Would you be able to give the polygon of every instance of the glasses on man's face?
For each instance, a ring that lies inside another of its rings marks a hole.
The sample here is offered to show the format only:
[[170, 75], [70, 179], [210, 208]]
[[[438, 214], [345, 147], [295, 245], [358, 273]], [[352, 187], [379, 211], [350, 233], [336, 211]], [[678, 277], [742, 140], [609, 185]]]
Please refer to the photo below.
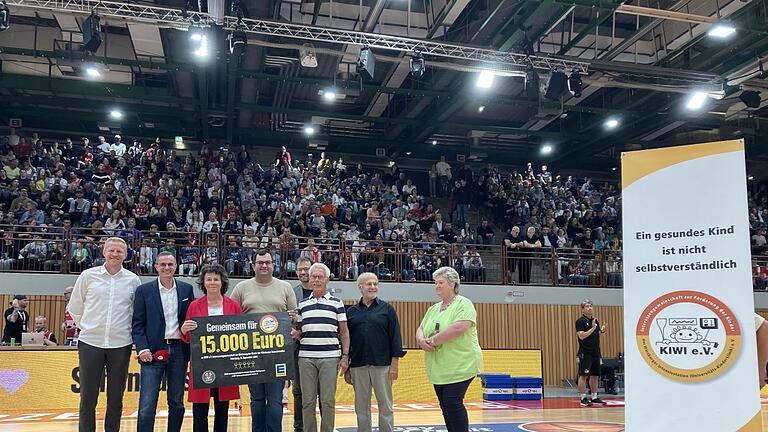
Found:
[[273, 261], [269, 260], [271, 261], [256, 261], [255, 264], [257, 266], [269, 266], [273, 264]]

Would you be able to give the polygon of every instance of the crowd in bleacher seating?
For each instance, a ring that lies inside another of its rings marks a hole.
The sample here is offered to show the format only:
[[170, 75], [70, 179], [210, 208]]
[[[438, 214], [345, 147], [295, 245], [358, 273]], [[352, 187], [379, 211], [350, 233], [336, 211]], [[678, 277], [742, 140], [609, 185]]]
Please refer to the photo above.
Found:
[[444, 264], [458, 265], [469, 280], [485, 280], [484, 264], [476, 248], [462, 246], [475, 241], [473, 230], [467, 225], [455, 230], [396, 165], [382, 172], [329, 159], [323, 152], [318, 160], [298, 161], [284, 146], [268, 164], [254, 162], [244, 145], [236, 151], [225, 148], [215, 150], [204, 144], [195, 156], [164, 149], [159, 138], [146, 148], [138, 141], [127, 147], [118, 134], [110, 142], [101, 135], [95, 148], [86, 137], [76, 144], [71, 140], [43, 142], [34, 134], [28, 137], [11, 134], [0, 145], [0, 221], [4, 235], [0, 250], [0, 270], [79, 271], [104, 263], [99, 240], [117, 234], [130, 244], [128, 265], [142, 273], [151, 273], [153, 260], [161, 251], [175, 254], [181, 274], [192, 275], [205, 263], [219, 261], [234, 275], [247, 276], [251, 273], [250, 258], [256, 248], [270, 249], [276, 258], [278, 274], [293, 274], [297, 257], [304, 256], [330, 265], [336, 278], [354, 278], [363, 271], [373, 271], [383, 279], [431, 280], [431, 271]]
[[[383, 280], [429, 281], [433, 270], [446, 264], [455, 267], [467, 282], [488, 282], [622, 286], [620, 191], [617, 184], [553, 175], [545, 165], [536, 171], [530, 163], [521, 171], [505, 172], [491, 164], [474, 171], [464, 164], [452, 166], [443, 157], [429, 171], [423, 191], [395, 165], [383, 171], [350, 164], [322, 153], [318, 159], [298, 160], [283, 146], [272, 161], [255, 162], [244, 145], [237, 149], [203, 147], [195, 154], [181, 154], [163, 147], [159, 138], [146, 147], [138, 140], [127, 146], [117, 134], [109, 141], [101, 135], [93, 147], [86, 136], [77, 144], [70, 139], [44, 142], [35, 133], [24, 137], [13, 132], [0, 143], [0, 223], [3, 233], [0, 242], [0, 270], [79, 271], [103, 263], [99, 239], [116, 234], [130, 241], [128, 264], [141, 273], [152, 273], [155, 256], [164, 250], [177, 256], [180, 274], [193, 275], [205, 263], [219, 261], [235, 276], [251, 275], [250, 257], [257, 248], [269, 249], [276, 256], [275, 274], [292, 276], [299, 256], [327, 263], [337, 279], [352, 279], [362, 272], [371, 270]], [[768, 220], [765, 187], [749, 196], [753, 254], [768, 256], [764, 220]], [[756, 285], [768, 286], [768, 266], [755, 264]], [[447, 208], [433, 208], [432, 196], [447, 198]], [[469, 214], [480, 208], [479, 224], [471, 224]], [[494, 225], [504, 231], [500, 236], [494, 233]]]

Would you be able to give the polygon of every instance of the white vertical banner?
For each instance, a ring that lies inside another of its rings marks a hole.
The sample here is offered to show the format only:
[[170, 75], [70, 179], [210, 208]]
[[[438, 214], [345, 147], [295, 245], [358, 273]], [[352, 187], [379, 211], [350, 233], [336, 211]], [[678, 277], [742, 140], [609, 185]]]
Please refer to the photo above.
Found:
[[698, 431], [703, 432], [762, 431], [757, 365], [744, 149], [743, 141], [736, 140], [622, 153], [622, 198], [623, 220], [625, 363], [626, 397], [625, 419], [627, 432], [654, 431]]

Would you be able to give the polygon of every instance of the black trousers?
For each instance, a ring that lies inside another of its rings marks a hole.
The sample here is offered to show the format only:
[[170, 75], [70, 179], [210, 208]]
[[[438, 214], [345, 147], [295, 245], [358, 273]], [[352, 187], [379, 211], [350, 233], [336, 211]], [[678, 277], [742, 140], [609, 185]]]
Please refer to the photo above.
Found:
[[468, 380], [456, 383], [441, 385], [434, 385], [435, 391], [437, 395], [444, 420], [448, 432], [468, 432], [469, 428], [468, 416], [467, 411], [463, 403], [464, 397], [473, 378], [468, 379]]
[[302, 397], [300, 379], [300, 375], [298, 371], [298, 358], [299, 348], [297, 344], [294, 355], [295, 365], [295, 379], [291, 382], [292, 387], [294, 414], [294, 432], [303, 432], [303, 414]]
[[[227, 432], [228, 422], [228, 417], [229, 401], [219, 401], [219, 393], [217, 388], [210, 388], [210, 394], [214, 401], [214, 423], [213, 432]], [[209, 402], [203, 403], [193, 403], [193, 432], [208, 432], [208, 424]]]
[[95, 412], [101, 385], [106, 369], [107, 389], [107, 406], [104, 424], [104, 432], [119, 432], [123, 405], [123, 396], [126, 385], [130, 359], [132, 351], [130, 345], [125, 347], [108, 349], [95, 347], [80, 341], [78, 345], [79, 361], [80, 395], [79, 420], [79, 432], [96, 432]]

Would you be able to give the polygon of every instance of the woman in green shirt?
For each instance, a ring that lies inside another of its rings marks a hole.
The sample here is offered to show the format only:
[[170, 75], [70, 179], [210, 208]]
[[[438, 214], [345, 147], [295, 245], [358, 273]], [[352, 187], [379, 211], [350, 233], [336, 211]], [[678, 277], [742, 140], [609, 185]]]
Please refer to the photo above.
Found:
[[420, 347], [425, 351], [426, 369], [429, 381], [434, 385], [448, 432], [467, 432], [469, 427], [468, 416], [463, 400], [471, 381], [482, 369], [483, 358], [477, 335], [477, 315], [473, 302], [459, 294], [460, 277], [456, 270], [450, 267], [441, 267], [432, 274], [437, 294], [442, 300], [428, 309], [416, 333], [416, 337]]

